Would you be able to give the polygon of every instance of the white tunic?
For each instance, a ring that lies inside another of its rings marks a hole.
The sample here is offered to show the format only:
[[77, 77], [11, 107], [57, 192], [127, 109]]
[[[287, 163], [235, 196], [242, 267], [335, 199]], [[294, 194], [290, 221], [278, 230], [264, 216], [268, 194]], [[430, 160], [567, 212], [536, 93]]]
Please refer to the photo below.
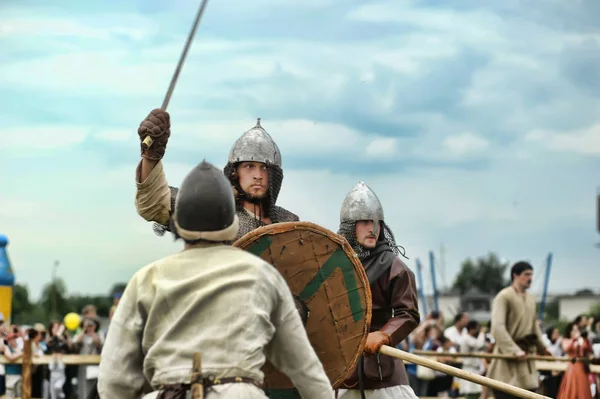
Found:
[[[200, 352], [202, 356], [202, 371], [218, 377], [249, 377], [262, 381], [264, 377], [261, 368], [267, 359], [289, 377], [304, 398], [319, 399], [334, 399], [334, 393], [323, 367], [309, 341], [287, 284], [279, 272], [261, 259], [236, 247], [217, 244], [200, 244], [155, 262], [138, 271], [129, 282], [112, 319], [101, 357], [98, 391], [102, 398], [140, 398], [146, 380], [155, 391], [163, 384], [189, 383], [194, 352]], [[233, 391], [246, 398], [265, 398], [264, 392], [250, 384], [238, 383], [216, 387], [210, 398], [232, 397]]]
[[[366, 399], [418, 399], [411, 387], [407, 385], [399, 385], [390, 387], [373, 390], [365, 390], [365, 395]], [[340, 389], [339, 392], [338, 399], [361, 399], [360, 390], [348, 390]]]
[[[485, 334], [480, 333], [477, 338], [465, 333], [461, 339], [461, 345], [460, 352], [465, 353], [469, 353], [480, 352], [484, 350], [486, 345], [485, 338]], [[467, 371], [478, 375], [482, 375], [484, 368], [481, 358], [465, 357], [463, 360], [463, 371]], [[482, 390], [481, 385], [467, 380], [458, 379], [460, 386], [460, 392], [463, 394], [469, 394], [480, 393]]]

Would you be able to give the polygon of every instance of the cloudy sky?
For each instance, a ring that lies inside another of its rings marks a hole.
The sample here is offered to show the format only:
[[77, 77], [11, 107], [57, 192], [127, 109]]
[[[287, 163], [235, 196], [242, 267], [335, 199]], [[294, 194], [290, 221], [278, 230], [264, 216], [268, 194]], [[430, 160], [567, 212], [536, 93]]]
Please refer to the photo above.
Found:
[[[285, 178], [279, 204], [309, 220], [336, 230], [342, 198], [361, 179], [372, 187], [383, 202], [386, 218], [407, 252], [411, 269], [418, 257], [427, 264], [427, 252], [445, 246], [445, 269], [439, 271], [438, 284], [451, 284], [462, 260], [494, 251], [507, 260], [529, 259], [540, 272], [548, 251], [555, 253], [550, 290], [560, 293], [583, 287], [600, 288], [589, 276], [600, 263], [599, 235], [596, 230], [595, 199], [600, 178], [600, 30], [597, 23], [600, 5], [597, 0], [565, 0], [484, 2], [472, 0], [443, 1], [274, 0], [211, 0], [168, 108], [172, 122], [172, 134], [164, 161], [169, 184], [177, 186], [189, 170], [204, 158], [222, 167], [231, 144], [259, 118], [282, 150]], [[27, 284], [35, 297], [50, 278], [53, 260], [60, 260], [59, 272], [70, 292], [106, 293], [114, 282], [125, 281], [141, 266], [182, 248], [168, 236], [156, 237], [150, 224], [136, 214], [134, 173], [139, 157], [138, 125], [150, 111], [161, 104], [199, 3], [195, 0], [111, 0], [102, 2], [9, 0], [0, 3], [0, 231], [11, 239], [9, 251], [18, 282]], [[426, 291], [431, 291], [430, 276], [425, 273]]]

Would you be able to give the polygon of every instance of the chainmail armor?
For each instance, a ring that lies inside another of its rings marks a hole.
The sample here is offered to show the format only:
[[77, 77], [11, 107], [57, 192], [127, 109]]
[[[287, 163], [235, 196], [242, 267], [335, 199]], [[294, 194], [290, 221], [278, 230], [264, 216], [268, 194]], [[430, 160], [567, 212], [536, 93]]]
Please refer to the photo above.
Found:
[[[295, 214], [275, 204], [279, 194], [283, 179], [283, 171], [277, 166], [268, 164], [269, 177], [268, 204], [266, 207], [267, 213], [265, 216], [269, 217], [273, 223], [298, 221], [299, 217]], [[236, 210], [239, 220], [239, 229], [238, 233], [233, 241], [226, 243], [231, 245], [233, 242], [254, 229], [265, 226], [265, 223], [243, 207], [243, 193], [236, 178], [232, 175], [235, 169], [235, 164], [228, 163], [224, 169], [224, 174], [229, 178], [235, 191], [242, 194], [236, 196]], [[172, 232], [171, 227], [154, 222], [153, 229], [156, 235], [162, 236], [168, 231]], [[175, 210], [175, 200], [178, 192], [178, 188], [170, 186], [171, 194], [171, 209]], [[259, 209], [257, 203], [257, 210]]]
[[[340, 226], [337, 234], [341, 235], [345, 238], [356, 253], [361, 261], [368, 257], [371, 251], [358, 243], [356, 237], [356, 221], [345, 221], [340, 223]], [[383, 237], [380, 236], [380, 240], [386, 241], [396, 255], [400, 255], [407, 259], [408, 259], [405, 254], [405, 250], [401, 245], [397, 245], [393, 233], [387, 224], [383, 221], [381, 221]]]

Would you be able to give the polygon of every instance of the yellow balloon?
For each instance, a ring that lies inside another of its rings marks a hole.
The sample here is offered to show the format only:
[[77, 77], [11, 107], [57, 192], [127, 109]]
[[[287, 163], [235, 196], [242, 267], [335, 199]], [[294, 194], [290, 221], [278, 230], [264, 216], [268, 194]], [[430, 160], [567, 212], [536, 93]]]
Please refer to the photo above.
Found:
[[72, 312], [65, 315], [64, 320], [64, 324], [66, 328], [72, 331], [76, 330], [79, 326], [81, 321], [80, 317], [77, 313], [73, 312]]

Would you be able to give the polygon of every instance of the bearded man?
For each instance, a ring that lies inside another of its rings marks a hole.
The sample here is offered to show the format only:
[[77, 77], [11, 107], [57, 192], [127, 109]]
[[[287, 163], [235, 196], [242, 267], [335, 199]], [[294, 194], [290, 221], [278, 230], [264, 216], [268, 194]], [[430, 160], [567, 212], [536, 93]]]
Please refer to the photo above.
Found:
[[362, 357], [353, 373], [343, 384], [338, 393], [338, 399], [368, 398], [387, 399], [417, 399], [409, 384], [407, 375], [403, 361], [378, 353], [383, 344], [395, 347], [401, 342], [418, 326], [420, 318], [418, 308], [416, 283], [414, 274], [398, 257], [399, 252], [392, 231], [385, 222], [382, 205], [375, 193], [364, 182], [359, 182], [345, 198], [341, 208], [339, 234], [346, 238], [361, 260], [369, 280], [372, 296], [372, 321]]
[[128, 283], [114, 314], [102, 354], [97, 390], [102, 398], [136, 399], [143, 393], [145, 380], [152, 388], [143, 399], [182, 399], [190, 397], [191, 376], [194, 352], [200, 352], [202, 357], [202, 380], [206, 399], [267, 398], [261, 388], [264, 375], [260, 369], [267, 360], [288, 375], [304, 398], [319, 399], [334, 399], [334, 393], [323, 367], [310, 343], [287, 283], [277, 269], [253, 254], [227, 244], [239, 233], [239, 221], [231, 184], [222, 172], [207, 162], [202, 162], [186, 176], [178, 193], [170, 220], [170, 228], [176, 238], [184, 240], [184, 250], [152, 263], [138, 271]]
[[[236, 208], [240, 228], [237, 234], [229, 243], [233, 242], [247, 233], [259, 227], [273, 223], [299, 221], [298, 216], [276, 204], [283, 180], [282, 161], [280, 150], [272, 138], [262, 127], [258, 118], [256, 125], [241, 136], [232, 146], [224, 172], [234, 189]], [[170, 229], [170, 220], [179, 189], [168, 185], [163, 168], [162, 161], [170, 135], [170, 115], [161, 109], [154, 109], [140, 125], [138, 133], [142, 142], [148, 135], [154, 139], [153, 145], [147, 149], [142, 146], [141, 154], [142, 158], [136, 169], [136, 180], [137, 190], [135, 203], [138, 214], [148, 221], [155, 222], [154, 231], [160, 236]]]

